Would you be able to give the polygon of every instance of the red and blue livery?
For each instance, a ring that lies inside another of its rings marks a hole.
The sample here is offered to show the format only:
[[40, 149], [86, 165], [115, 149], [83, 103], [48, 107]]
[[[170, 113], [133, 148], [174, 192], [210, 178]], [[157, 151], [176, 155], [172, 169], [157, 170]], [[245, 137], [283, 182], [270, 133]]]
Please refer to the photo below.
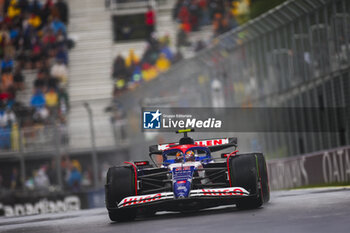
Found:
[[[154, 165], [152, 165], [147, 161], [125, 162], [121, 165], [109, 168], [105, 187], [106, 205], [111, 221], [118, 221], [132, 220], [139, 215], [149, 215], [154, 214], [158, 211], [194, 211], [215, 206], [236, 204], [237, 208], [242, 209], [257, 208], [269, 201], [270, 195], [267, 171], [265, 159], [262, 153], [255, 153], [239, 154], [237, 148], [237, 138], [227, 138], [194, 140], [186, 134], [194, 130], [189, 129], [176, 131], [185, 135], [177, 143], [154, 145], [149, 147], [149, 155]], [[223, 150], [227, 151], [215, 157], [214, 153]]]

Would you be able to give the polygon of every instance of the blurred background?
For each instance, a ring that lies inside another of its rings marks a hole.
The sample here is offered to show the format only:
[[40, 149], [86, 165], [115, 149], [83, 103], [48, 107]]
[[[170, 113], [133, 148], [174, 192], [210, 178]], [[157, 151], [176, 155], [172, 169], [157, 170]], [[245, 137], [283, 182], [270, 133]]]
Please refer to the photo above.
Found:
[[[242, 108], [261, 107], [345, 107], [349, 105], [350, 17], [350, 1], [344, 0], [119, 0], [0, 0], [0, 48], [1, 70], [0, 101], [0, 202], [13, 203], [37, 200], [43, 197], [54, 199], [74, 193], [78, 195], [84, 208], [103, 205], [103, 185], [108, 167], [126, 160], [143, 160], [148, 158], [148, 145], [178, 140], [174, 133], [141, 133], [141, 107], [238, 107]], [[236, 132], [220, 134], [192, 133], [194, 138], [238, 136], [240, 152], [263, 151], [269, 161], [337, 150], [344, 147], [345, 160], [333, 162], [328, 170], [342, 166], [342, 175], [325, 181], [350, 182], [350, 172], [343, 170], [343, 163], [350, 165], [347, 148], [350, 143], [349, 125], [336, 113], [316, 117], [313, 122], [336, 121], [337, 132], [310, 133], [242, 133]], [[301, 186], [298, 182], [289, 182], [288, 187]], [[297, 124], [311, 124], [306, 120]]]

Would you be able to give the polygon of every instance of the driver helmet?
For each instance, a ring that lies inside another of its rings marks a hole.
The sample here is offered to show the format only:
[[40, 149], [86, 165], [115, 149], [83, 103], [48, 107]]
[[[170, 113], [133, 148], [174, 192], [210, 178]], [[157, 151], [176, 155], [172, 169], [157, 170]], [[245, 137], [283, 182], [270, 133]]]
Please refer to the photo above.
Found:
[[185, 157], [187, 162], [188, 161], [195, 161], [195, 154], [193, 150], [189, 150], [188, 152], [187, 150]]
[[183, 153], [179, 151], [176, 153], [175, 163], [176, 162], [182, 162], [184, 158]]

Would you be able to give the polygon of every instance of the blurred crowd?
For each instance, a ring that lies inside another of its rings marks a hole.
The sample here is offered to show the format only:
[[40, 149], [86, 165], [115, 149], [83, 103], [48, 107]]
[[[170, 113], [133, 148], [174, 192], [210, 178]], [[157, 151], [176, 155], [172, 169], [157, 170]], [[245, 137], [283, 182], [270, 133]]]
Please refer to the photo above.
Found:
[[173, 9], [173, 19], [179, 23], [178, 38], [178, 46], [186, 46], [188, 42], [186, 39], [189, 33], [194, 31], [198, 31], [204, 26], [212, 25], [214, 34], [215, 37], [230, 30], [234, 28], [238, 25], [235, 16], [236, 1], [234, 0], [177, 0], [175, 5]]
[[117, 55], [113, 62], [112, 73], [112, 77], [115, 81], [115, 85], [114, 94], [116, 95], [122, 91], [128, 89], [133, 89], [139, 84], [145, 81], [149, 81], [155, 78], [160, 74], [167, 71], [171, 66], [173, 64], [182, 59], [182, 55], [179, 53], [174, 53], [170, 48], [170, 39], [169, 35], [157, 38], [153, 35], [149, 39], [146, 48], [143, 52], [142, 56], [140, 57], [131, 49], [128, 55], [124, 58], [121, 54]]
[[[128, 89], [132, 89], [144, 81], [148, 81], [156, 78], [159, 74], [167, 71], [171, 65], [182, 59], [182, 48], [186, 46], [186, 50], [190, 46], [196, 53], [206, 47], [206, 41], [211, 38], [202, 38], [194, 43], [190, 41], [189, 36], [190, 32], [199, 31], [204, 26], [208, 26], [212, 25], [215, 37], [232, 29], [238, 26], [237, 9], [237, 1], [233, 0], [177, 0], [174, 5], [172, 16], [174, 20], [178, 23], [178, 28], [175, 45], [176, 49], [175, 52], [170, 49], [170, 39], [168, 35], [160, 37], [155, 36], [155, 26], [156, 24], [154, 11], [150, 6], [145, 14], [145, 21], [147, 46], [141, 57], [137, 56], [132, 49], [126, 57], [119, 54], [114, 60], [112, 70], [112, 77], [115, 81], [114, 94], [114, 98], [122, 91]], [[242, 1], [249, 3], [249, 0]]]
[[[39, 125], [58, 124], [64, 124], [66, 115], [69, 109], [68, 95], [66, 90], [68, 79], [68, 50], [74, 46], [73, 41], [69, 40], [67, 36], [67, 27], [69, 20], [69, 11], [67, 3], [63, 0], [48, 0], [44, 1], [34, 0], [0, 0], [0, 48], [1, 70], [0, 97], [0, 149], [18, 149], [18, 129], [31, 127]], [[31, 86], [25, 85], [26, 74], [35, 72], [36, 78]], [[19, 94], [28, 90], [34, 90], [30, 99], [21, 99]]]
[[[27, 168], [25, 180], [23, 182], [18, 167], [13, 167], [12, 170], [2, 171], [0, 170], [0, 191], [11, 191], [19, 190], [38, 191], [43, 191], [45, 192], [53, 190], [57, 188], [62, 189], [59, 187], [58, 176], [59, 172], [61, 172], [63, 190], [74, 192], [78, 192], [84, 190], [93, 186], [93, 174], [92, 167], [85, 161], [75, 158], [71, 158], [67, 155], [63, 155], [60, 164], [60, 171], [57, 171], [58, 167], [55, 158], [50, 162], [43, 162], [36, 165], [28, 166]], [[99, 179], [104, 179], [108, 168], [104, 162], [100, 168], [101, 172], [99, 175]]]

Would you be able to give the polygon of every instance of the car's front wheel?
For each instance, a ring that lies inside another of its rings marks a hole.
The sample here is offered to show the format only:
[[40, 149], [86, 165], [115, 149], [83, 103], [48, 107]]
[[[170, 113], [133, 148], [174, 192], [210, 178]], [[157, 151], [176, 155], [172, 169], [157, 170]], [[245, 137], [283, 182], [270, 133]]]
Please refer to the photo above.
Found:
[[113, 221], [129, 221], [135, 219], [137, 211], [137, 208], [117, 209], [117, 205], [122, 199], [126, 197], [135, 195], [135, 183], [134, 179], [135, 175], [131, 167], [122, 166], [122, 167], [110, 167], [107, 173], [107, 178], [105, 188], [106, 207], [107, 207], [109, 214], [109, 218]]
[[237, 208], [242, 209], [251, 209], [260, 207], [263, 203], [269, 201], [269, 191], [268, 186], [266, 165], [265, 160], [262, 154], [258, 153], [252, 154], [244, 154], [238, 155], [234, 157], [230, 160], [230, 173], [232, 185], [234, 187], [242, 187], [246, 189], [252, 196], [242, 199], [237, 201]]

